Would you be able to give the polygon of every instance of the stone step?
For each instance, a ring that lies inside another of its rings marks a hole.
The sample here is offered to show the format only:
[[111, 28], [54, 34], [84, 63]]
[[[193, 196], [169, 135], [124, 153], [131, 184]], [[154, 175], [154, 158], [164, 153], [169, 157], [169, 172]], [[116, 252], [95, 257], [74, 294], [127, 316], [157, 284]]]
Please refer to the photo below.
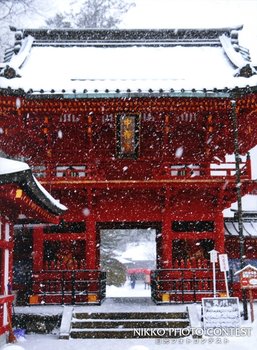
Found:
[[76, 328], [77, 329], [103, 329], [134, 328], [184, 328], [189, 326], [189, 321], [185, 319], [186, 320], [174, 320], [176, 319], [168, 320], [153, 320], [149, 319], [145, 320], [139, 319], [121, 320], [117, 320], [111, 319], [113, 320], [103, 320], [81, 321], [72, 321], [72, 329]]
[[156, 320], [165, 319], [187, 319], [188, 315], [187, 312], [167, 312], [169, 313], [163, 312], [117, 312], [105, 313], [101, 312], [93, 313], [84, 313], [86, 312], [80, 313], [74, 312], [73, 317], [77, 319], [81, 319], [85, 320], [88, 319], [92, 320], [93, 319], [116, 319], [114, 320], [122, 319], [120, 320], [129, 319], [149, 319], [153, 320], [158, 319]]
[[181, 329], [174, 329], [170, 328], [166, 329], [151, 329], [144, 328], [140, 329], [110, 329], [82, 330], [72, 329], [70, 333], [70, 338], [79, 339], [102, 339], [106, 338], [115, 339], [126, 339], [130, 338], [137, 339], [142, 338], [146, 339], [154, 338], [152, 339], [163, 338], [178, 338], [185, 337], [190, 335], [190, 329], [185, 328]]
[[188, 310], [186, 307], [182, 309], [176, 309], [172, 313], [170, 308], [162, 308], [161, 310], [152, 302], [150, 298], [142, 298], [113, 298], [106, 301], [105, 307], [101, 310], [94, 308], [74, 308], [71, 315], [66, 315], [66, 320], [70, 320], [68, 332], [62, 334], [64, 339], [75, 338], [80, 339], [109, 338], [117, 339], [134, 338], [166, 338], [185, 337], [190, 335], [191, 330]]

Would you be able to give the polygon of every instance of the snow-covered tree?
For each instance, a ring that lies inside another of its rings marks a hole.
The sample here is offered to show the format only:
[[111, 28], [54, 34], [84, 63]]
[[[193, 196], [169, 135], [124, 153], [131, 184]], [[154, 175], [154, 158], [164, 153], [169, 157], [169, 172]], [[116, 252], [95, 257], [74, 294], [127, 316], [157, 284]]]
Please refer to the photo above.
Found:
[[0, 0], [0, 61], [2, 61], [3, 52], [6, 47], [11, 44], [11, 40], [13, 36], [10, 32], [9, 27], [11, 25], [17, 25], [20, 19], [26, 15], [28, 16], [39, 12], [40, 4], [40, 0]]
[[105, 271], [106, 273], [107, 285], [113, 285], [117, 287], [123, 286], [126, 281], [126, 267], [118, 260], [114, 258], [109, 255], [102, 255], [101, 260], [101, 269]]
[[36, 0], [0, 0], [0, 20], [2, 21], [8, 18], [10, 19], [10, 17], [17, 16], [22, 14], [32, 7], [35, 1]]
[[46, 23], [48, 27], [61, 28], [72, 28], [73, 16], [74, 15], [66, 13], [58, 13], [52, 18], [46, 20]]
[[131, 7], [135, 5], [131, 0], [86, 0], [82, 5], [79, 12], [75, 13], [71, 12], [57, 13], [54, 17], [47, 20], [46, 21], [47, 26], [54, 28], [115, 28], [121, 23], [122, 17]]

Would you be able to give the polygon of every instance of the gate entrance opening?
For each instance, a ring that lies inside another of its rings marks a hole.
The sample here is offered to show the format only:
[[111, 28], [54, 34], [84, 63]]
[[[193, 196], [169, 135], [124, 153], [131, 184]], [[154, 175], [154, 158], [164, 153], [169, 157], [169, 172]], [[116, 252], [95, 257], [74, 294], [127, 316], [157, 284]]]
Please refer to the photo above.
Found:
[[[137, 296], [138, 292], [142, 296], [150, 296], [150, 276], [151, 270], [155, 270], [157, 257], [156, 240], [157, 235], [160, 230], [160, 225], [149, 223], [140, 224], [124, 223], [104, 223], [98, 224], [98, 231], [100, 251], [100, 267], [102, 271], [106, 271], [107, 296], [112, 297], [121, 296]], [[133, 285], [133, 278], [135, 278], [136, 283]], [[132, 289], [134, 289], [132, 294]]]

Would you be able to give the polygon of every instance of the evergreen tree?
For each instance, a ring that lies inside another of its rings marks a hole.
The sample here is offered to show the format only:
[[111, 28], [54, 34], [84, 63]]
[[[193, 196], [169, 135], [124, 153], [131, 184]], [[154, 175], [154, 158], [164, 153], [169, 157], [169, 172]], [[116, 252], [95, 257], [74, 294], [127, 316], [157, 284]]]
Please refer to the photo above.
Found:
[[107, 285], [113, 285], [117, 287], [123, 286], [126, 281], [126, 267], [120, 262], [116, 259], [108, 255], [103, 254], [101, 257], [101, 269], [106, 272], [106, 274], [107, 282], [106, 280]]

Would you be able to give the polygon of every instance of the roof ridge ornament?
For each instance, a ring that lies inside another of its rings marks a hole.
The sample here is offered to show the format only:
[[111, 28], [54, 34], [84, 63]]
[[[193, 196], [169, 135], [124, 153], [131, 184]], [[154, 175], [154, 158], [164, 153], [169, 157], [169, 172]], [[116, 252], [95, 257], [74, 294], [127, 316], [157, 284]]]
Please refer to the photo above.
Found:
[[12, 79], [18, 77], [20, 77], [19, 70], [25, 61], [29, 54], [32, 47], [34, 41], [33, 37], [29, 35], [24, 39], [21, 42], [21, 44], [20, 49], [13, 54], [8, 62], [5, 63], [7, 64], [3, 66], [3, 70], [0, 74], [0, 76], [4, 76], [7, 79]]
[[248, 63], [247, 65], [246, 63], [246, 65], [242, 67], [237, 70], [236, 71], [234, 75], [236, 77], [241, 77], [248, 78], [256, 74], [257, 74], [256, 70], [253, 66]]
[[16, 77], [17, 77], [17, 73], [15, 69], [7, 64], [4, 68], [0, 75], [1, 76], [5, 77], [7, 79], [12, 79]]
[[243, 77], [248, 78], [257, 73], [251, 62], [250, 56], [244, 55], [242, 54], [241, 50], [237, 50], [235, 49], [237, 48], [233, 46], [231, 41], [231, 37], [229, 37], [225, 34], [222, 34], [219, 38], [225, 53], [230, 61], [237, 69], [234, 75], [234, 76], [239, 77]]

